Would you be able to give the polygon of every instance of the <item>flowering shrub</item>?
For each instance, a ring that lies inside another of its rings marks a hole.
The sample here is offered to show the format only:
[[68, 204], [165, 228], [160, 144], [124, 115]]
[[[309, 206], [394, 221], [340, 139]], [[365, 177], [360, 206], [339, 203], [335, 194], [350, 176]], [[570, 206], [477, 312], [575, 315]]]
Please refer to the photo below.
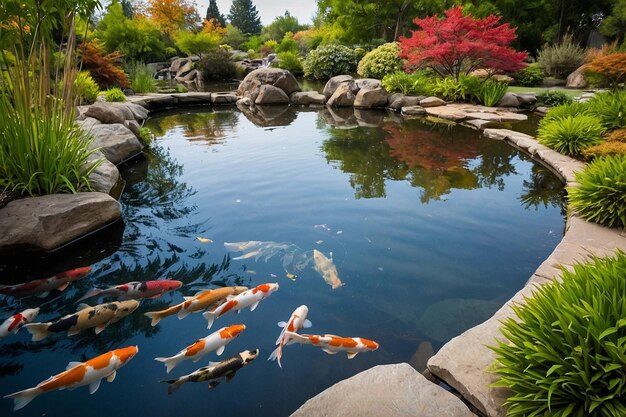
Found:
[[357, 68], [358, 75], [368, 78], [382, 79], [385, 75], [399, 71], [402, 66], [402, 62], [399, 56], [400, 48], [394, 41], [380, 46], [366, 54], [360, 61]]

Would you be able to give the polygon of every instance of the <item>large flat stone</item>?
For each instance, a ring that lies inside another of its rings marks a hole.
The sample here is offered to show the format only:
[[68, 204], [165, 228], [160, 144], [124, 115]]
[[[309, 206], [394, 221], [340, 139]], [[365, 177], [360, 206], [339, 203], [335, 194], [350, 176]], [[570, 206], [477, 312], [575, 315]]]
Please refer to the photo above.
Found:
[[23, 199], [12, 201], [4, 208], [0, 210], [0, 236], [0, 248], [7, 249], [20, 247], [43, 250], [51, 250], [68, 243], [108, 224], [121, 217], [120, 206], [115, 199], [104, 193], [91, 192], [74, 194], [57, 194]]
[[[467, 113], [457, 108], [449, 106], [439, 106], [437, 107], [425, 107], [427, 114], [443, 119], [454, 121], [458, 122], [466, 119], [466, 115]], [[424, 100], [420, 101], [420, 106], [424, 107], [423, 104]]]
[[377, 366], [336, 384], [309, 400], [290, 416], [295, 417], [404, 417], [408, 416], [421, 417], [475, 417], [464, 403], [452, 394], [444, 389], [426, 380], [427, 379], [405, 362], [398, 364]]
[[187, 92], [189, 93], [184, 93], [170, 94], [177, 99], [179, 104], [184, 105], [208, 105], [212, 104], [212, 94], [208, 92]]
[[322, 94], [315, 91], [308, 91], [304, 92], [295, 92], [290, 95], [290, 103], [293, 105], [323, 105], [326, 101], [326, 97]]
[[91, 130], [94, 140], [91, 148], [100, 148], [100, 150], [108, 160], [114, 164], [118, 164], [142, 152], [142, 145], [130, 129], [121, 124], [102, 124], [100, 125], [95, 125]]

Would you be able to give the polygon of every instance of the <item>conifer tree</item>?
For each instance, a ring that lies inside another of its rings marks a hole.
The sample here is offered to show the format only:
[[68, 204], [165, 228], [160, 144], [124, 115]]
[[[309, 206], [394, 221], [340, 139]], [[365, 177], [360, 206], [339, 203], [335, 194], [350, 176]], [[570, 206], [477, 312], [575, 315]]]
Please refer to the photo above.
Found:
[[237, 28], [243, 33], [249, 35], [256, 35], [260, 34], [262, 27], [258, 12], [255, 6], [253, 5], [252, 0], [233, 0], [228, 17], [231, 24]]
[[223, 27], [227, 26], [226, 25], [225, 17], [220, 12], [215, 0], [210, 0], [206, 15], [206, 20], [211, 21], [209, 20], [214, 19]]

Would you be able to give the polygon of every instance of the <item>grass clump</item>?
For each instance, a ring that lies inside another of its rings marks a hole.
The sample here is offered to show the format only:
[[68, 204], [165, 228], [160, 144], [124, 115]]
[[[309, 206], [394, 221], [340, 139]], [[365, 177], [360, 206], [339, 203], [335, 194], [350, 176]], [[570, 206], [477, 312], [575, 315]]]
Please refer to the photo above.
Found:
[[135, 93], [143, 94], [144, 93], [152, 93], [158, 91], [157, 85], [152, 72], [146, 64], [139, 63], [135, 63], [130, 67], [129, 73], [131, 80], [131, 87]]
[[505, 319], [500, 330], [508, 341], [500, 341], [491, 349], [497, 354], [493, 371], [501, 378], [493, 385], [510, 389], [513, 393], [505, 402], [509, 417], [531, 417], [540, 416], [563, 417], [621, 417], [626, 415], [626, 278], [626, 255], [619, 251], [614, 257], [605, 259], [596, 258], [586, 264], [576, 264], [571, 272], [563, 268], [563, 279], [541, 287], [522, 305], [511, 306], [517, 317]]
[[126, 101], [126, 97], [122, 90], [116, 87], [106, 90], [104, 93], [105, 100], [108, 102], [124, 102]]
[[[580, 186], [568, 189], [569, 202], [573, 210], [586, 219], [610, 227], [626, 228], [626, 155], [616, 155], [597, 159], [590, 163], [583, 171], [576, 174], [576, 179]], [[623, 317], [626, 319], [626, 311]]]
[[541, 123], [546, 123], [552, 120], [562, 119], [569, 116], [572, 117], [576, 117], [582, 115], [589, 115], [587, 103], [573, 102], [572, 103], [564, 104], [558, 106], [552, 107], [540, 122]]
[[150, 129], [145, 127], [141, 127], [139, 130], [139, 139], [140, 141], [143, 145], [147, 145], [151, 143], [153, 139], [153, 135]]
[[77, 75], [74, 81], [75, 94], [79, 105], [86, 104], [91, 104], [95, 102], [100, 92], [100, 88], [88, 71], [80, 71]]
[[476, 94], [479, 102], [486, 106], [491, 107], [495, 106], [504, 96], [506, 93], [508, 88], [508, 84], [495, 81], [496, 80], [487, 80], [482, 83], [478, 90]]
[[572, 103], [572, 99], [569, 95], [564, 92], [556, 90], [547, 90], [537, 96], [537, 102], [544, 105], [554, 107], [552, 106], [557, 106]]
[[577, 116], [567, 116], [562, 118], [550, 120], [540, 125], [538, 129], [537, 139], [540, 143], [566, 155], [577, 156], [585, 149], [598, 144], [602, 143], [602, 135], [605, 130], [600, 119], [593, 116], [583, 115]]
[[382, 80], [382, 84], [386, 91], [391, 93], [398, 92], [404, 95], [420, 95], [429, 96], [433, 94], [433, 84], [432, 77], [429, 73], [422, 71], [417, 71], [410, 74], [403, 71], [398, 71], [384, 76]]
[[602, 120], [603, 125], [608, 129], [617, 129], [626, 127], [626, 91], [620, 92], [613, 92], [596, 94], [587, 104], [590, 114], [595, 116]]

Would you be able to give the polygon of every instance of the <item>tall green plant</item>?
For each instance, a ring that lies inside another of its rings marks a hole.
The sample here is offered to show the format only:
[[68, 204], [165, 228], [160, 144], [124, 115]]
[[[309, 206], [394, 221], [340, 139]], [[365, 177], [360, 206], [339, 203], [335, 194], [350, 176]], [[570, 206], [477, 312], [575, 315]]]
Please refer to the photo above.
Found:
[[485, 105], [490, 107], [494, 106], [503, 98], [507, 91], [508, 85], [505, 83], [498, 82], [494, 80], [487, 80], [479, 87], [476, 94], [479, 102]]
[[508, 417], [622, 417], [626, 415], [626, 273], [626, 255], [619, 251], [614, 257], [605, 259], [594, 258], [589, 264], [575, 264], [572, 272], [564, 268], [562, 280], [540, 287], [524, 305], [511, 305], [517, 317], [505, 319], [500, 330], [507, 340], [498, 342], [492, 349], [496, 354], [494, 371], [500, 378], [495, 386], [509, 388], [512, 392], [505, 402]]
[[622, 91], [620, 92], [600, 93], [595, 95], [590, 101], [586, 103], [588, 107], [588, 112], [602, 120], [603, 125], [608, 129], [616, 129], [626, 127], [626, 91]]
[[580, 115], [576, 117], [568, 116], [563, 118], [552, 120], [541, 124], [538, 130], [537, 138], [540, 143], [566, 155], [577, 156], [585, 149], [602, 142], [602, 135], [605, 130], [601, 123], [600, 119], [592, 116]]
[[135, 62], [130, 67], [128, 71], [131, 79], [131, 87], [135, 93], [149, 93], [158, 91], [157, 85], [152, 72], [146, 64]]
[[[48, 194], [59, 192], [74, 192], [89, 187], [88, 177], [101, 161], [87, 162], [93, 151], [89, 151], [90, 139], [74, 124], [74, 109], [76, 66], [74, 23], [77, 15], [84, 15], [91, 12], [99, 4], [94, 0], [26, 0], [22, 1], [6, 0], [0, 9], [0, 54], [7, 63], [5, 50], [11, 50], [15, 64], [6, 69], [5, 91], [0, 98], [0, 187], [30, 195]], [[67, 34], [63, 57], [52, 66], [52, 50], [55, 46], [54, 35], [60, 32]]]

